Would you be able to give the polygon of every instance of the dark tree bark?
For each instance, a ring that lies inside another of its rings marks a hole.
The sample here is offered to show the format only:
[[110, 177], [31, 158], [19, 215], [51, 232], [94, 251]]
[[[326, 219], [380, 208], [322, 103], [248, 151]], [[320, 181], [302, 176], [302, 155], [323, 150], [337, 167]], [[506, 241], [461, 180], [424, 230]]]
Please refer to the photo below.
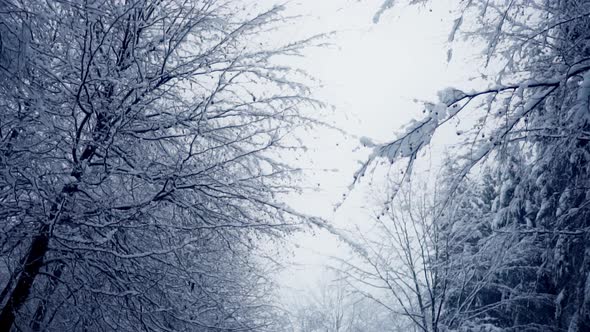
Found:
[[27, 299], [34, 281], [42, 267], [44, 258], [48, 250], [49, 236], [49, 229], [48, 225], [43, 225], [40, 230], [33, 240], [22, 271], [18, 277], [16, 285], [0, 314], [0, 332], [9, 332], [14, 324], [15, 316]]

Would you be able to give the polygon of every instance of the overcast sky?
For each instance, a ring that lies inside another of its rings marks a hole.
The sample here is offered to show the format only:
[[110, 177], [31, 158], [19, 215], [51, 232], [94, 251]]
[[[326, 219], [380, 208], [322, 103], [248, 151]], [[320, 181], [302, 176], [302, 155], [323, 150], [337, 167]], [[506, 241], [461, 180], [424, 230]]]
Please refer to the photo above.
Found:
[[[449, 86], [465, 86], [468, 78], [477, 75], [469, 64], [468, 52], [449, 64], [447, 63], [448, 37], [453, 21], [448, 0], [438, 0], [427, 6], [415, 7], [397, 7], [385, 13], [378, 24], [373, 23], [373, 18], [383, 0], [300, 0], [287, 3], [287, 15], [303, 15], [298, 24], [282, 31], [278, 37], [286, 40], [305, 37], [323, 32], [338, 31], [331, 39], [333, 47], [311, 50], [296, 64], [320, 80], [314, 91], [314, 96], [334, 107], [324, 112], [325, 119], [350, 134], [344, 135], [328, 128], [319, 128], [307, 134], [304, 143], [309, 149], [302, 159], [305, 166], [310, 169], [305, 175], [307, 190], [300, 196], [290, 198], [290, 204], [304, 213], [323, 217], [337, 227], [350, 229], [353, 225], [366, 222], [371, 215], [371, 205], [379, 194], [377, 185], [374, 194], [366, 188], [354, 191], [340, 208], [334, 209], [348, 189], [359, 161], [366, 157], [369, 151], [360, 147], [359, 136], [368, 136], [378, 143], [393, 139], [396, 131], [409, 120], [421, 114], [421, 105], [414, 100], [435, 100], [437, 91]], [[296, 235], [290, 239], [294, 247], [294, 266], [285, 271], [281, 279], [285, 289], [307, 289], [312, 287], [323, 271], [321, 266], [327, 262], [330, 255], [344, 255], [348, 248], [326, 232], [318, 231], [313, 234]], [[280, 2], [273, 0], [257, 2], [262, 6]]]

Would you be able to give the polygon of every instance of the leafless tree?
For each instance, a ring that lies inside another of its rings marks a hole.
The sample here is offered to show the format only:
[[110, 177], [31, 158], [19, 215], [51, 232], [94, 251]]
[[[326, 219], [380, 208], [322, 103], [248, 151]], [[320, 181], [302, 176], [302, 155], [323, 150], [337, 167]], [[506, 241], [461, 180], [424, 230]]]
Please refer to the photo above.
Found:
[[327, 266], [322, 279], [309, 289], [301, 290], [294, 301], [292, 313], [292, 328], [287, 331], [306, 332], [370, 332], [385, 331], [400, 332], [406, 330], [399, 327], [398, 321], [386, 310], [377, 303], [360, 293], [344, 279], [341, 278], [341, 274]]
[[282, 205], [275, 195], [293, 189], [289, 180], [294, 170], [276, 158], [281, 150], [296, 148], [286, 141], [295, 127], [312, 124], [301, 109], [318, 105], [308, 95], [304, 77], [281, 65], [277, 57], [296, 55], [315, 38], [279, 45], [265, 34], [285, 22], [279, 6], [256, 14], [237, 1], [197, 0], [108, 0], [66, 1], [1, 0], [0, 5], [0, 189], [0, 255], [2, 259], [0, 278], [5, 286], [1, 294], [0, 330], [138, 330], [153, 331], [272, 330], [272, 312], [263, 299], [270, 284], [255, 255], [260, 240], [278, 237], [302, 221]]

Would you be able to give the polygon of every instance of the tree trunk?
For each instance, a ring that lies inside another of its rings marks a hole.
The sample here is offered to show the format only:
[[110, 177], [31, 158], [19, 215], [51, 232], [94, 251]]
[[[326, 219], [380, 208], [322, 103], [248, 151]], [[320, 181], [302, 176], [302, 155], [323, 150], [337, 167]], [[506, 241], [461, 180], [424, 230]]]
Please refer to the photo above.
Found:
[[[44, 258], [48, 250], [49, 238], [49, 225], [47, 224], [42, 226], [39, 232], [33, 240], [22, 272], [13, 291], [0, 314], [0, 332], [9, 332], [14, 324], [15, 316], [29, 296], [32, 285], [42, 266]], [[77, 190], [77, 183], [68, 183], [61, 189], [62, 200], [60, 204], [56, 203], [52, 206], [51, 212], [49, 220], [57, 220], [59, 217], [59, 205], [65, 202], [65, 196], [72, 196]], [[105, 131], [108, 131], [108, 124], [111, 119], [106, 115], [101, 113], [97, 115], [97, 124], [94, 133], [102, 141], [106, 140], [106, 136]], [[86, 161], [90, 161], [93, 157], [97, 148], [97, 144], [89, 144], [84, 148], [79, 164]], [[82, 177], [82, 169], [79, 167], [75, 167], [70, 174], [78, 180]], [[35, 313], [34, 320], [38, 320], [44, 313], [45, 308], [41, 308], [41, 312]], [[38, 321], [33, 321], [33, 329], [35, 329]]]
[[32, 320], [30, 324], [32, 331], [39, 332], [37, 331], [42, 331], [45, 326], [44, 322], [50, 297], [54, 294], [58, 286], [58, 284], [56, 280], [60, 278], [63, 270], [64, 266], [60, 264], [54, 269], [52, 273], [53, 277], [49, 279], [49, 281], [44, 292], [45, 296], [41, 300], [36, 310]]
[[14, 324], [15, 316], [29, 296], [32, 285], [42, 266], [44, 258], [48, 250], [49, 236], [49, 229], [48, 225], [43, 225], [40, 230], [33, 240], [22, 271], [18, 278], [16, 285], [0, 314], [0, 332], [9, 332]]

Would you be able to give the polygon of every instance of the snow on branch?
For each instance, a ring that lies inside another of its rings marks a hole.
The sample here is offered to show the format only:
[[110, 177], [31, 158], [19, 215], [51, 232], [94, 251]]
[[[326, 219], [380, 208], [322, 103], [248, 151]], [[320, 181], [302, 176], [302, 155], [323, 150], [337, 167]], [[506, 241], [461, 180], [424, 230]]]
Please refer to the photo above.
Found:
[[[573, 77], [588, 72], [590, 68], [590, 64], [582, 63], [572, 67], [564, 74], [551, 79], [539, 80], [526, 80], [519, 83], [504, 85], [497, 85], [481, 91], [464, 92], [453, 88], [448, 88], [438, 92], [438, 103], [426, 103], [423, 112], [427, 115], [419, 120], [412, 120], [402, 131], [395, 140], [382, 144], [377, 144], [365, 137], [360, 140], [362, 145], [373, 149], [370, 155], [355, 173], [353, 182], [350, 189], [364, 176], [368, 169], [372, 165], [379, 159], [384, 159], [393, 164], [403, 159], [407, 160], [404, 178], [411, 175], [413, 165], [420, 151], [431, 143], [432, 137], [440, 127], [460, 113], [466, 112], [467, 106], [480, 97], [505, 93], [522, 95], [523, 91], [531, 91], [529, 95], [521, 106], [509, 112], [509, 117], [495, 129], [488, 140], [479, 140], [478, 149], [470, 151], [464, 168], [459, 177], [464, 176], [481, 160], [500, 144], [525, 116], [542, 104], [544, 100], [560, 86]], [[582, 91], [587, 84], [587, 73], [580, 88], [580, 95], [585, 95]]]

